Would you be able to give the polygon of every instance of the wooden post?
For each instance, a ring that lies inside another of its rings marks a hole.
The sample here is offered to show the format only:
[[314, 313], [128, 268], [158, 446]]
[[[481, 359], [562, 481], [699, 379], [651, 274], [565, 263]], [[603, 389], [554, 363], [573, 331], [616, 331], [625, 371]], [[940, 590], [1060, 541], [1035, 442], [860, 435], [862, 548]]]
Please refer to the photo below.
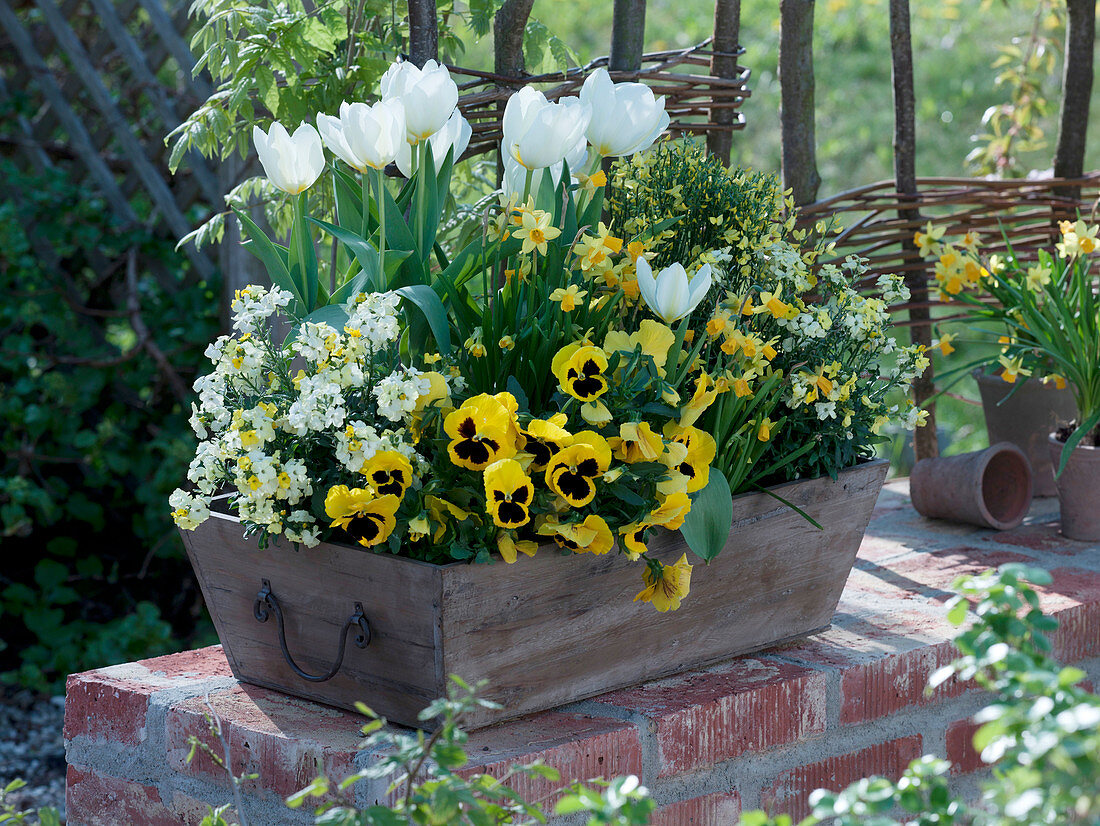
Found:
[[795, 205], [803, 205], [815, 201], [820, 179], [816, 164], [813, 56], [813, 26], [814, 0], [780, 0], [780, 39], [778, 67], [781, 86], [781, 163], [784, 188], [792, 189]]
[[641, 60], [644, 48], [646, 0], [614, 0], [612, 28], [609, 59], [609, 70], [614, 71], [638, 71], [641, 67]]
[[[527, 74], [523, 52], [523, 41], [526, 24], [532, 9], [534, 0], [506, 0], [494, 17], [494, 72], [499, 76], [517, 79], [516, 87], [522, 84], [518, 81]], [[503, 182], [504, 164], [499, 143], [496, 149], [496, 184], [499, 188]], [[503, 111], [507, 103], [503, 101], [497, 104], [498, 110]]]
[[[734, 55], [739, 46], [740, 0], [716, 0], [712, 48], [716, 54], [712, 57], [710, 71], [713, 76], [731, 80], [738, 75], [737, 59]], [[718, 157], [728, 166], [731, 156], [732, 132], [724, 130], [707, 132], [707, 148], [709, 153]], [[711, 108], [709, 118], [712, 124], [729, 127], [734, 123], [735, 111], [730, 108]]]
[[412, 63], [422, 68], [428, 59], [438, 60], [438, 34], [436, 0], [408, 0], [409, 36], [409, 56]]
[[[890, 0], [889, 8], [895, 124], [894, 147], [896, 189], [900, 201], [912, 200], [912, 205], [898, 209], [899, 217], [911, 227], [919, 226], [921, 216], [916, 202], [918, 194], [915, 167], [915, 102], [909, 4], [908, 0]], [[929, 402], [935, 391], [931, 364], [924, 374], [913, 382], [913, 402], [929, 411], [927, 424], [914, 432], [914, 452], [917, 460], [936, 457], [938, 453], [934, 403]], [[927, 306], [909, 308], [911, 343], [931, 347], [930, 311]], [[914, 301], [919, 304], [928, 301], [928, 276], [924, 269], [906, 270], [905, 280]], [[920, 262], [919, 253], [910, 235], [901, 242], [905, 262]]]
[[[1096, 36], [1095, 0], [1067, 0], [1067, 25], [1060, 126], [1054, 161], [1054, 177], [1077, 178], [1083, 174], [1090, 101], [1094, 75], [1094, 47]], [[1078, 192], [1070, 188], [1066, 190], [1057, 190], [1057, 194], [1078, 198]]]

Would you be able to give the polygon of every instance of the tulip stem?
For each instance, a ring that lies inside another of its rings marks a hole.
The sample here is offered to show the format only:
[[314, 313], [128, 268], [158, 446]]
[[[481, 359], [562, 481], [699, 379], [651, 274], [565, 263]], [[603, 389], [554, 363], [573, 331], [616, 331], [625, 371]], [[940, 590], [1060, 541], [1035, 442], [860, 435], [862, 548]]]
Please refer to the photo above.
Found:
[[385, 266], [386, 232], [386, 210], [384, 198], [384, 170], [380, 168], [375, 170], [376, 196], [376, 207], [378, 212], [379, 230], [379, 241], [378, 246], [379, 258], [378, 283], [380, 288], [387, 287], [388, 281]]
[[685, 338], [690, 317], [690, 313], [683, 317], [676, 329], [674, 343], [669, 353], [672, 358], [672, 364], [671, 368], [668, 372], [671, 378], [670, 382], [674, 387], [679, 385], [682, 378], [680, 360], [683, 342]]
[[426, 260], [431, 250], [424, 250], [423, 235], [425, 214], [425, 188], [427, 184], [425, 177], [425, 164], [428, 141], [423, 139], [415, 146], [418, 160], [416, 173], [418, 177], [416, 192], [416, 230], [415, 245], [422, 258]]
[[526, 169], [524, 190], [522, 202], [525, 205], [529, 196], [533, 179], [533, 169]]

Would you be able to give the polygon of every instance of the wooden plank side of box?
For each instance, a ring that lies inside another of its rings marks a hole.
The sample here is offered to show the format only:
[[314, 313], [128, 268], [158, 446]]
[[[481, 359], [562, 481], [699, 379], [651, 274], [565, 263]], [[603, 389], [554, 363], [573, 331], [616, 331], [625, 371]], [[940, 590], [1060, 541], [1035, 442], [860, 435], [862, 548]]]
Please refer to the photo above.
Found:
[[[446, 692], [441, 660], [440, 567], [331, 543], [296, 550], [285, 543], [260, 551], [254, 538], [244, 539], [239, 521], [216, 513], [195, 531], [182, 534], [217, 631], [234, 674], [239, 680], [352, 710], [359, 700], [384, 716], [412, 724], [423, 706]], [[277, 617], [261, 623], [253, 616], [253, 605], [265, 579], [283, 609], [287, 649], [302, 670], [323, 675], [335, 661], [339, 643], [346, 643], [343, 665], [332, 679], [317, 683], [302, 679], [286, 664], [279, 642]], [[362, 604], [371, 630], [371, 641], [364, 650], [354, 646], [355, 627], [341, 641], [340, 632], [358, 602]]]
[[[727, 659], [825, 628], [830, 623], [888, 468], [886, 462], [872, 462], [842, 472], [837, 482], [826, 479], [800, 481], [773, 489], [822, 524], [820, 531], [777, 499], [761, 493], [735, 497], [735, 523], [725, 550], [707, 567], [687, 552], [694, 567], [690, 594], [678, 611], [663, 613], [633, 599], [642, 588], [642, 566], [621, 555], [561, 555], [548, 547], [511, 565], [449, 566], [443, 570], [444, 669], [467, 680], [488, 680], [487, 697], [503, 704], [504, 710], [480, 712], [467, 722], [475, 727]], [[649, 545], [661, 562], [675, 562], [687, 549], [679, 532], [664, 532]]]

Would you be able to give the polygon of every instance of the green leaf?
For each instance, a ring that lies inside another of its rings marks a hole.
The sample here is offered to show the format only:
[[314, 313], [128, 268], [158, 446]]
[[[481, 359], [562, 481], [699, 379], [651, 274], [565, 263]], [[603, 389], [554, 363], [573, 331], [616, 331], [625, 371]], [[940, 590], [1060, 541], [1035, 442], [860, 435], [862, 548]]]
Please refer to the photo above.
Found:
[[424, 315], [436, 340], [438, 350], [441, 355], [448, 355], [451, 349], [450, 327], [446, 309], [436, 292], [426, 285], [411, 285], [395, 289], [396, 293], [416, 304]]
[[260, 259], [266, 268], [270, 279], [275, 285], [292, 293], [304, 312], [308, 310], [304, 296], [292, 277], [287, 264], [277, 247], [259, 227], [244, 213], [234, 207], [233, 210], [250, 239], [250, 243], [244, 245], [247, 250]]
[[1100, 409], [1099, 409], [1077, 428], [1066, 441], [1061, 454], [1056, 476], [1060, 477], [1073, 451], [1081, 440], [1095, 427], [1100, 423]]
[[707, 485], [695, 495], [691, 508], [680, 530], [693, 553], [708, 562], [715, 558], [723, 549], [728, 541], [733, 519], [732, 495], [726, 478], [720, 470], [711, 466]]

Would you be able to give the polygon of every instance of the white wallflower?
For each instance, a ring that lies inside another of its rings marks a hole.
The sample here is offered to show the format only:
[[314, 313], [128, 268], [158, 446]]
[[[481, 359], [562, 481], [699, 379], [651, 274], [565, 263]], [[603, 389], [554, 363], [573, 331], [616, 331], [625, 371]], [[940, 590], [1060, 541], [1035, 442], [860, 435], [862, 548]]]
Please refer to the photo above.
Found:
[[379, 415], [395, 422], [403, 421], [415, 408], [417, 399], [431, 390], [430, 380], [417, 369], [403, 367], [378, 382], [373, 389], [378, 405]]
[[172, 515], [175, 524], [184, 530], [193, 530], [209, 518], [209, 502], [201, 496], [196, 496], [182, 489], [176, 489], [169, 498], [169, 504], [173, 508]]
[[326, 323], [305, 322], [300, 327], [297, 335], [291, 347], [292, 351], [314, 364], [325, 362], [340, 345], [340, 334], [332, 327]]
[[300, 437], [311, 431], [319, 432], [331, 428], [338, 428], [343, 426], [346, 414], [345, 407], [345, 400], [338, 385], [322, 376], [304, 376], [299, 384], [299, 397], [294, 401], [286, 415], [286, 427]]
[[254, 333], [262, 329], [262, 323], [280, 309], [287, 307], [293, 298], [292, 294], [288, 291], [277, 288], [268, 290], [261, 286], [251, 285], [237, 291], [231, 306], [233, 314], [233, 327], [241, 333]]

